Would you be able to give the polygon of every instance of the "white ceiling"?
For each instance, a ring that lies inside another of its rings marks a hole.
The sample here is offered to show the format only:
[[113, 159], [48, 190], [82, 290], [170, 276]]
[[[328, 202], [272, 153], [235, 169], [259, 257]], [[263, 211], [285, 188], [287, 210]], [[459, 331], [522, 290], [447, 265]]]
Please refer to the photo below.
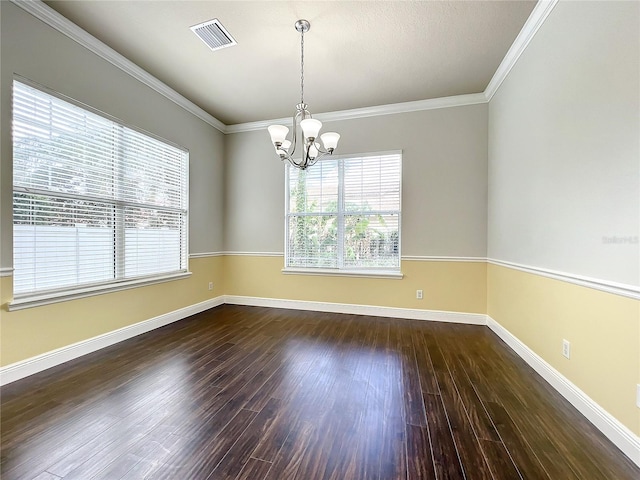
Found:
[[[300, 36], [294, 27], [295, 21], [303, 17], [311, 22], [311, 29], [305, 36], [305, 99], [312, 113], [326, 112], [483, 92], [537, 2], [527, 0], [505, 1], [257, 1], [105, 1], [101, 0], [57, 1], [45, 3], [227, 125], [291, 116], [300, 96]], [[212, 52], [188, 27], [217, 17], [239, 44]]]

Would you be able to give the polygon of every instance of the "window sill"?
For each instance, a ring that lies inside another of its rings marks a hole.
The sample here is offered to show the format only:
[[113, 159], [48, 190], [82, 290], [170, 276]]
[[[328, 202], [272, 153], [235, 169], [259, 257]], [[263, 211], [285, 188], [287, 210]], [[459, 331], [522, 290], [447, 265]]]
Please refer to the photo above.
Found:
[[349, 270], [327, 269], [292, 268], [282, 268], [282, 274], [295, 275], [330, 276], [343, 276], [350, 277], [373, 278], [380, 278], [395, 279], [399, 280], [403, 278], [403, 274], [399, 271], [369, 270]]
[[40, 294], [35, 294], [17, 298], [7, 304], [7, 310], [12, 311], [47, 305], [60, 302], [79, 299], [102, 294], [109, 293], [161, 283], [186, 278], [191, 276], [191, 272], [182, 272], [178, 273], [140, 279], [130, 280], [69, 290], [51, 292]]

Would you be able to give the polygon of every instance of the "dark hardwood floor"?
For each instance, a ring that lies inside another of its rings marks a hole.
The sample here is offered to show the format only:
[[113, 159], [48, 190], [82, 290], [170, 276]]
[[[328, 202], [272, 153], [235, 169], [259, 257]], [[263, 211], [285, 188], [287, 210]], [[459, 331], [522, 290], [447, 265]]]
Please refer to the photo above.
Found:
[[485, 327], [237, 306], [222, 306], [6, 386], [2, 391], [1, 480], [34, 479], [242, 479], [246, 480], [319, 479], [463, 479], [638, 480], [640, 472], [631, 462]]

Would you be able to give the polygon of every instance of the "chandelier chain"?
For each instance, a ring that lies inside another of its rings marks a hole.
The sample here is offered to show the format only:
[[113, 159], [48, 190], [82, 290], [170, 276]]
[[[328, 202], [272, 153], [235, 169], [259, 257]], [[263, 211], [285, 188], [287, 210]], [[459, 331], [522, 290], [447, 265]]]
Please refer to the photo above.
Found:
[[304, 31], [302, 31], [301, 34], [301, 102], [299, 103], [304, 104]]

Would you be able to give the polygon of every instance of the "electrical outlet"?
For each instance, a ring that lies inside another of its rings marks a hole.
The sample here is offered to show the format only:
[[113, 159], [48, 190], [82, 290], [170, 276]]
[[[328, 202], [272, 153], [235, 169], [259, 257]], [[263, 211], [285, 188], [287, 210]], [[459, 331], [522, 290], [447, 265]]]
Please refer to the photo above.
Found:
[[419, 299], [423, 299], [423, 290], [416, 290], [416, 298]]
[[562, 349], [562, 353], [565, 358], [570, 359], [570, 342], [564, 339], [563, 338]]
[[211, 290], [209, 291], [213, 290], [214, 286], [213, 282], [209, 282], [208, 285], [208, 290]]

